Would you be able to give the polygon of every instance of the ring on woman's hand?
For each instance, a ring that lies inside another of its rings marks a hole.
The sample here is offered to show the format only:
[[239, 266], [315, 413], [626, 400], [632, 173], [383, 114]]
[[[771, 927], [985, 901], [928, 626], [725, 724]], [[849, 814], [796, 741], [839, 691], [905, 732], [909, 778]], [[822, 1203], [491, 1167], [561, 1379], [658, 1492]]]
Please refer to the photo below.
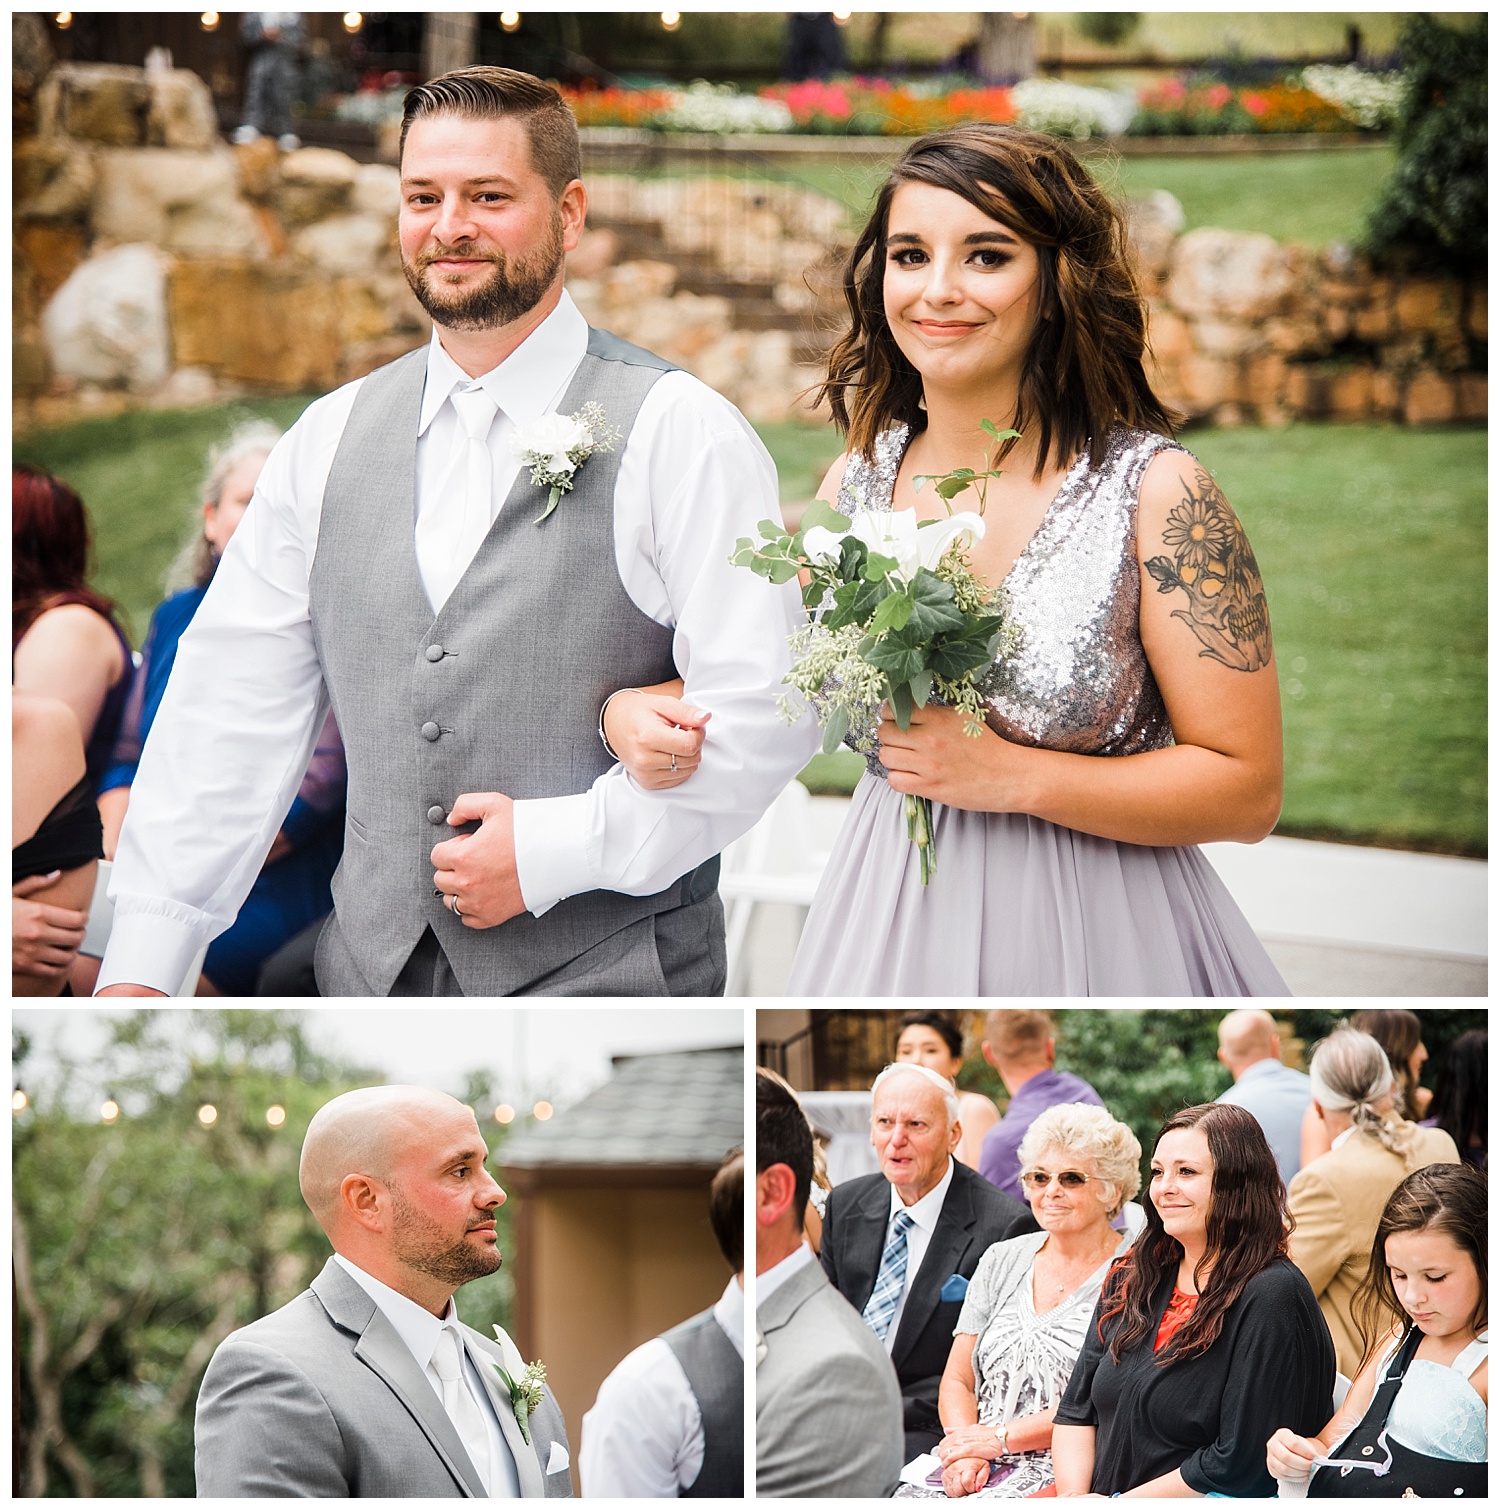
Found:
[[675, 752], [670, 754], [670, 770], [674, 773], [677, 769], [677, 764]]

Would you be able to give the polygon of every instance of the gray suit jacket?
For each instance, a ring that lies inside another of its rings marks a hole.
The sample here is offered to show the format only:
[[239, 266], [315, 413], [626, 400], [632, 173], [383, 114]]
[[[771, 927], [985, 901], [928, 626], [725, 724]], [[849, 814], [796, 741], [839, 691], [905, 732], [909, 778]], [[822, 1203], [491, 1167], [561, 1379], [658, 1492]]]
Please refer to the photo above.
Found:
[[[198, 1497], [487, 1497], [482, 1483], [431, 1384], [400, 1337], [366, 1292], [331, 1258], [309, 1289], [279, 1310], [230, 1335], [216, 1350], [199, 1391], [195, 1423], [195, 1466]], [[554, 1442], [568, 1448], [562, 1413], [549, 1390], [529, 1421], [532, 1445], [526, 1446], [498, 1380], [491, 1391], [501, 1427], [515, 1461], [523, 1497], [569, 1497], [572, 1485], [566, 1466], [548, 1473]], [[487, 1385], [496, 1378], [491, 1364], [503, 1361], [498, 1344], [465, 1327], [463, 1340]]]
[[761, 1497], [890, 1497], [903, 1462], [902, 1404], [896, 1374], [879, 1340], [831, 1284], [815, 1259], [782, 1285], [757, 1309], [756, 1426], [756, 1494]]

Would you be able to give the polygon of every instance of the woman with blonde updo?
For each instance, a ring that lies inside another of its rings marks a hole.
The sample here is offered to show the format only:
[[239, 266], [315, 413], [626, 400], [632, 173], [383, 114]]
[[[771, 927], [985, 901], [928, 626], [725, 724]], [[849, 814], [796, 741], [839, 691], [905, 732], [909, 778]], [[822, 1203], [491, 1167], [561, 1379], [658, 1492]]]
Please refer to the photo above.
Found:
[[1331, 1150], [1302, 1168], [1288, 1187], [1288, 1210], [1296, 1222], [1289, 1255], [1311, 1284], [1334, 1341], [1339, 1371], [1352, 1378], [1357, 1373], [1366, 1348], [1354, 1311], [1354, 1295], [1368, 1272], [1375, 1232], [1387, 1200], [1406, 1176], [1427, 1164], [1460, 1162], [1452, 1137], [1439, 1129], [1414, 1126], [1394, 1112], [1394, 1075], [1384, 1050], [1371, 1035], [1347, 1026], [1338, 1028], [1314, 1053], [1310, 1067], [1312, 1101], [1332, 1140]]

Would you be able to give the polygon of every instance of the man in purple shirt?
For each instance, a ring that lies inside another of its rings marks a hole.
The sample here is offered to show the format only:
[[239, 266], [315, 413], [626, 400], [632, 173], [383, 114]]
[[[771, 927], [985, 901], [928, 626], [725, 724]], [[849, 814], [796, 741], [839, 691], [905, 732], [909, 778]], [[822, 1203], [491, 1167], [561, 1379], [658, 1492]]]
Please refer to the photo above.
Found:
[[1055, 1027], [1049, 1012], [1038, 1010], [999, 1010], [988, 1012], [982, 1051], [987, 1061], [997, 1070], [1011, 1098], [1006, 1113], [984, 1136], [978, 1172], [1001, 1190], [1021, 1201], [1019, 1146], [1032, 1121], [1047, 1108], [1062, 1103], [1104, 1104], [1094, 1089], [1078, 1076], [1055, 1070]]

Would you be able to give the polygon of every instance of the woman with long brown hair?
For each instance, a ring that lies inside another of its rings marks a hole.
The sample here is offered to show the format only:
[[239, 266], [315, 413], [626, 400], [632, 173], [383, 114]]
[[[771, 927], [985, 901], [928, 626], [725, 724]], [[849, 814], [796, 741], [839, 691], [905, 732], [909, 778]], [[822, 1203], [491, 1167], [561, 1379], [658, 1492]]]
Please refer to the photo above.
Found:
[[1333, 1348], [1309, 1286], [1288, 1259], [1282, 1182], [1265, 1136], [1251, 1114], [1239, 1106], [1215, 1103], [1187, 1108], [1165, 1123], [1152, 1156], [1145, 1230], [1107, 1279], [1083, 1348], [1054, 1421], [1052, 1451], [1058, 1497], [1100, 1494], [1132, 1497], [1265, 1496], [1275, 1492], [1266, 1468], [1264, 1444], [1281, 1426], [1300, 1433], [1329, 1416], [1334, 1374]]

